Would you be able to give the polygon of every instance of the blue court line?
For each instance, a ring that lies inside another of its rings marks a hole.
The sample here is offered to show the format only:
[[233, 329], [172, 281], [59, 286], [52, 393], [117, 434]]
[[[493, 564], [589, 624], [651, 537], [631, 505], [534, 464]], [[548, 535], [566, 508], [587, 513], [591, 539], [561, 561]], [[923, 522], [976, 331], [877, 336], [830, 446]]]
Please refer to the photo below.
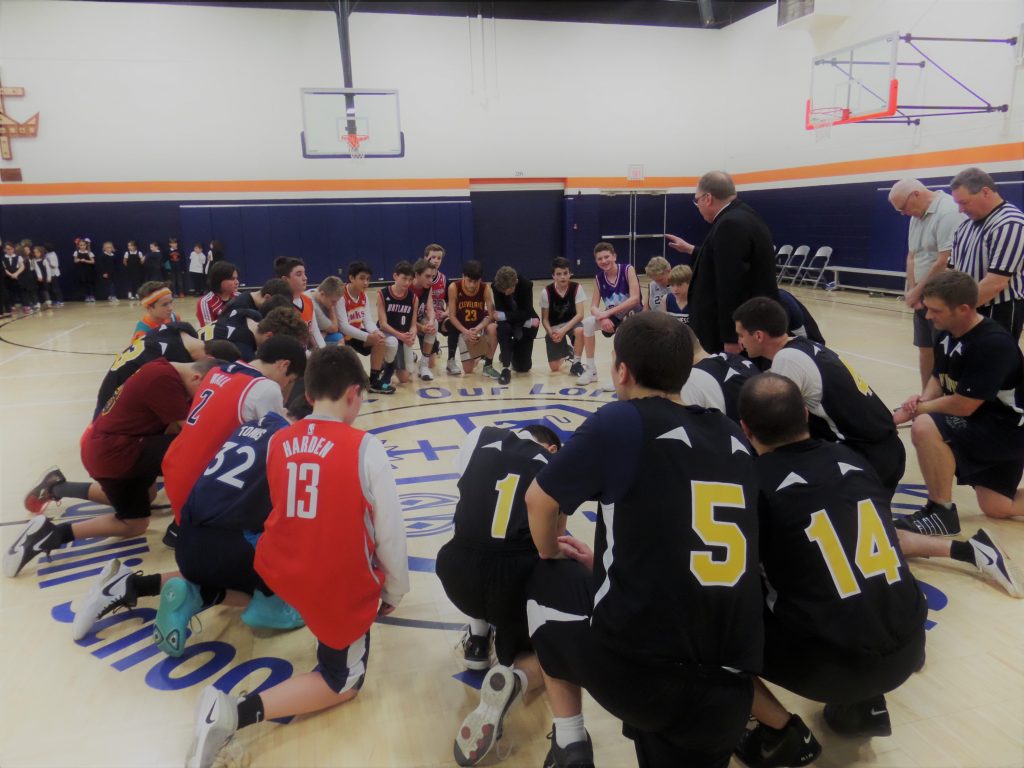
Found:
[[408, 566], [410, 570], [419, 572], [434, 573], [435, 569], [436, 560], [428, 558], [409, 556], [408, 559]]
[[[41, 576], [73, 569], [83, 566], [91, 565], [108, 562], [111, 558], [105, 555], [96, 557], [83, 559], [72, 563], [38, 569], [37, 574]], [[128, 549], [119, 553], [122, 556], [148, 553], [150, 550], [148, 546], [143, 546], [135, 549]]]
[[60, 553], [50, 555], [50, 560], [61, 560], [88, 554], [142, 544], [146, 543], [146, 538], [136, 538], [120, 540], [97, 547], [63, 549]]
[[[400, 429], [448, 420], [463, 418], [478, 418], [486, 416], [543, 410], [562, 409], [578, 415], [588, 417], [593, 415], [594, 411], [588, 411], [559, 403], [498, 409], [489, 411], [479, 411], [462, 414], [449, 414], [441, 416], [429, 417], [421, 419], [373, 428], [367, 431], [375, 435], [395, 429]], [[462, 403], [467, 401], [458, 400], [453, 402]]]
[[445, 474], [427, 475], [396, 479], [396, 485], [401, 485], [414, 484], [433, 481], [456, 480], [461, 476], [457, 473], [447, 473]]

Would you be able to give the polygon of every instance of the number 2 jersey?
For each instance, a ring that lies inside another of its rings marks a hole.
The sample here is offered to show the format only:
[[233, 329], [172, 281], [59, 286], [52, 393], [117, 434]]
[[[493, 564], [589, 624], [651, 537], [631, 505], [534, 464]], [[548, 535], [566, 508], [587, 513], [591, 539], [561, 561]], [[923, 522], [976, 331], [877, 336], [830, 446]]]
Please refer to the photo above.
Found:
[[717, 411], [679, 405], [661, 396], [606, 404], [587, 420], [535, 479], [539, 486], [567, 512], [596, 497], [600, 503], [594, 550], [593, 584], [595, 593], [591, 627], [602, 643], [627, 657], [656, 663], [695, 663], [759, 672], [763, 653], [763, 603], [758, 554], [757, 489], [751, 450], [738, 426]]
[[470, 433], [458, 459], [461, 477], [458, 483], [459, 499], [454, 516], [455, 540], [471, 548], [490, 550], [536, 552], [528, 522], [525, 494], [537, 473], [548, 464], [550, 454], [543, 446], [533, 441], [528, 433], [493, 427], [485, 427]]
[[395, 606], [409, 589], [408, 565], [404, 528], [397, 490], [386, 451], [378, 439], [341, 421], [313, 415], [277, 432], [270, 440], [266, 469], [273, 508], [256, 549], [255, 569], [271, 589], [299, 612], [316, 638], [334, 650], [342, 650], [370, 629], [381, 600]]
[[241, 531], [261, 531], [265, 521], [271, 510], [271, 504], [266, 469], [267, 450], [271, 437], [279, 430], [289, 425], [288, 421], [278, 413], [271, 412], [260, 419], [246, 422], [231, 434], [195, 483], [181, 512], [181, 524]]
[[176, 521], [180, 522], [180, 513], [194, 485], [231, 433], [244, 422], [261, 417], [272, 411], [284, 413], [283, 396], [279, 385], [261, 374], [258, 370], [240, 363], [229, 363], [211, 369], [204, 378], [192, 402], [191, 410], [182, 427], [182, 431], [172, 442], [163, 460], [162, 466], [166, 493], [175, 513]]
[[922, 626], [927, 614], [927, 603], [902, 557], [892, 523], [888, 492], [864, 457], [846, 446], [812, 439], [790, 444], [758, 457], [755, 463], [760, 489], [761, 558], [768, 588], [767, 605], [777, 618], [801, 634], [821, 639], [836, 648], [858, 653], [888, 653], [898, 648]]

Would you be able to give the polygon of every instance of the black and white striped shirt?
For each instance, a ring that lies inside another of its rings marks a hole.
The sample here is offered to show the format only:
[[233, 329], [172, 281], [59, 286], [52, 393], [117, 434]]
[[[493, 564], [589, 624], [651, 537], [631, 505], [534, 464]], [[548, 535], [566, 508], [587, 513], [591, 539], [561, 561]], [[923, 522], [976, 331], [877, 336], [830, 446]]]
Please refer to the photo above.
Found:
[[1004, 202], [981, 221], [966, 220], [959, 226], [954, 235], [952, 250], [952, 265], [954, 269], [967, 273], [980, 282], [988, 272], [1010, 277], [1010, 283], [989, 304], [997, 304], [1016, 299], [1024, 299], [1024, 279], [1021, 274], [1024, 269], [1024, 213], [1010, 202]]

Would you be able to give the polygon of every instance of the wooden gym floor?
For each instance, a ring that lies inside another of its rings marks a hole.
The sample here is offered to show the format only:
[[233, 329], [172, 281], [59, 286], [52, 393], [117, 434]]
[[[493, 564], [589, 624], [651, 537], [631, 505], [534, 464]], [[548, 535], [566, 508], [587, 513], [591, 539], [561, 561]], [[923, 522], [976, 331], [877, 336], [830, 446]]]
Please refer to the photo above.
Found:
[[[173, 553], [159, 542], [168, 521], [166, 508], [157, 514], [146, 537], [128, 541], [88, 541], [58, 553], [51, 563], [31, 563], [17, 579], [0, 581], [0, 764], [5, 768], [36, 766], [181, 766], [191, 737], [193, 707], [202, 686], [213, 683], [237, 693], [315, 666], [314, 641], [307, 629], [285, 634], [255, 634], [237, 620], [237, 609], [216, 608], [204, 613], [185, 658], [173, 661], [158, 653], [149, 638], [156, 600], [144, 599], [133, 613], [119, 612], [96, 634], [77, 644], [70, 639], [70, 605], [83, 594], [106, 560], [115, 556], [148, 573], [174, 569]], [[534, 373], [515, 377], [506, 389], [478, 375], [451, 377], [439, 371], [434, 382], [417, 382], [367, 404], [356, 425], [375, 432], [390, 449], [403, 502], [412, 568], [412, 589], [393, 618], [374, 627], [368, 678], [359, 698], [341, 708], [281, 724], [266, 723], [242, 731], [230, 751], [228, 763], [262, 766], [452, 766], [452, 737], [462, 717], [476, 705], [480, 676], [463, 674], [456, 646], [464, 619], [447, 601], [433, 571], [434, 555], [450, 534], [456, 489], [451, 459], [464, 434], [477, 425], [542, 419], [569, 433], [611, 396], [594, 387], [579, 388], [567, 373], [548, 374], [541, 342], [536, 344]], [[916, 560], [911, 568], [926, 587], [931, 608], [927, 666], [888, 698], [895, 732], [892, 737], [858, 741], [833, 736], [821, 720], [820, 706], [783, 693], [783, 702], [807, 721], [825, 748], [819, 766], [909, 766], [1018, 767], [1024, 765], [1024, 601], [1013, 600], [960, 563]], [[118, 306], [69, 304], [66, 308], [4, 323], [0, 333], [0, 544], [7, 547], [25, 519], [21, 498], [46, 467], [59, 464], [70, 479], [84, 479], [77, 441], [90, 416], [97, 387], [113, 356], [126, 345], [140, 310], [124, 301]], [[898, 300], [869, 298], [861, 294], [798, 290], [830, 341], [892, 407], [919, 386], [909, 313]], [[539, 766], [546, 752], [550, 717], [543, 695], [514, 708], [506, 722], [505, 737], [484, 765]], [[616, 721], [588, 699], [584, 710], [599, 766], [635, 766], [635, 758]], [[983, 521], [971, 492], [956, 490], [965, 536], [984, 523], [1010, 552], [1024, 557], [1024, 525], [1019, 521]], [[906, 510], [923, 503], [920, 475], [904, 429], [909, 451], [907, 476], [895, 502]], [[72, 501], [46, 511], [54, 517], [93, 514], [100, 508]], [[592, 508], [570, 520], [573, 533], [593, 540]], [[611, 345], [600, 340], [597, 361], [606, 369]], [[194, 319], [194, 300], [178, 301], [184, 319]]]

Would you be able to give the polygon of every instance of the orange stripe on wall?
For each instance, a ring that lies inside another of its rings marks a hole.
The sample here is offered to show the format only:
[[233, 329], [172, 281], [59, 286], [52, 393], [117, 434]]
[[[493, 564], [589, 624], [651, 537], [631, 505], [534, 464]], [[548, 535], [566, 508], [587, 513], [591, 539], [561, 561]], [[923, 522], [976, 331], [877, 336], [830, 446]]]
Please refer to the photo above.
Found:
[[[561, 178], [470, 179], [466, 178], [439, 178], [435, 179], [350, 179], [296, 180], [182, 181], [26, 183], [0, 183], [0, 197], [41, 196], [78, 196], [99, 195], [227, 193], [330, 192], [374, 192], [424, 190], [466, 190], [470, 184], [505, 184], [549, 182], [562, 182]], [[1024, 141], [976, 147], [734, 174], [733, 178], [738, 185], [892, 172], [897, 173], [917, 169], [953, 166], [983, 165], [989, 163], [1024, 160]], [[572, 188], [653, 189], [696, 187], [699, 176], [654, 176], [635, 183], [619, 176], [569, 177], [564, 179], [565, 187]]]

